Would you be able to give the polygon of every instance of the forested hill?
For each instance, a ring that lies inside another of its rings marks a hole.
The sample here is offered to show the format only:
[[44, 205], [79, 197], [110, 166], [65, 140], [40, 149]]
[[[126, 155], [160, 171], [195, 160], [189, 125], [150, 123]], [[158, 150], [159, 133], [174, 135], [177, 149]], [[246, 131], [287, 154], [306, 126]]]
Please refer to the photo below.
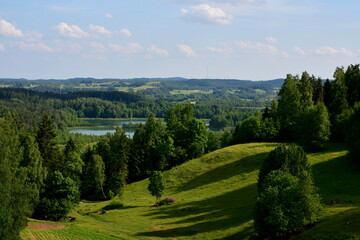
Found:
[[116, 101], [128, 103], [142, 101], [146, 100], [145, 96], [135, 93], [131, 93], [119, 91], [112, 91], [108, 92], [100, 91], [84, 91], [70, 92], [63, 94], [56, 93], [47, 91], [45, 92], [34, 91], [26, 89], [20, 88], [0, 88], [0, 99], [6, 100], [14, 98], [23, 99], [27, 97], [38, 97], [44, 99], [52, 99], [67, 100], [71, 100], [81, 98], [97, 98], [110, 101]]
[[55, 79], [43, 80], [11, 79], [0, 78], [0, 87], [25, 88], [40, 91], [49, 91], [63, 93], [75, 91], [114, 91], [137, 92], [150, 96], [159, 97], [166, 97], [176, 95], [186, 95], [195, 93], [198, 94], [204, 94], [215, 93], [221, 97], [225, 94], [233, 94], [250, 95], [255, 93], [260, 90], [272, 93], [273, 89], [279, 89], [285, 79], [279, 79], [263, 81], [238, 80], [234, 79], [197, 79], [175, 78], [147, 78], [125, 79], [105, 79], [83, 78], [75, 78], [64, 80], [53, 80]]

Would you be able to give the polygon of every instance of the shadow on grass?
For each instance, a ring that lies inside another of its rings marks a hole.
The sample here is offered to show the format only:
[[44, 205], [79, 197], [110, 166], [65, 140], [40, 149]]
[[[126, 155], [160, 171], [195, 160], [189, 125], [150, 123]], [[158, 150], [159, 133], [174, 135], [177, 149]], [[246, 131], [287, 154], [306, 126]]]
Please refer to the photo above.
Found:
[[260, 153], [258, 154], [249, 156], [219, 167], [206, 172], [183, 184], [178, 188], [178, 192], [186, 191], [215, 182], [228, 179], [239, 174], [248, 173], [253, 171], [259, 169], [263, 160], [269, 153]]
[[328, 161], [319, 163], [312, 166], [314, 178], [315, 183], [318, 188], [323, 201], [329, 201], [338, 200], [341, 202], [360, 203], [360, 172], [356, 165], [346, 156], [341, 156]]
[[[189, 236], [201, 233], [223, 230], [238, 226], [252, 220], [254, 209], [254, 203], [256, 198], [257, 192], [256, 184], [252, 184], [245, 187], [219, 196], [189, 203], [181, 204], [166, 208], [156, 209], [145, 215], [158, 219], [173, 219], [173, 222], [169, 223], [169, 225], [177, 224], [186, 225], [186, 226], [177, 227], [169, 226], [169, 229], [138, 233], [137, 236], [159, 237], [168, 238], [185, 236]], [[233, 237], [241, 236], [242, 232], [240, 232]], [[250, 230], [245, 228], [244, 231]]]
[[355, 208], [353, 209], [347, 210], [334, 215], [329, 216], [324, 218], [320, 221], [312, 228], [299, 236], [295, 239], [304, 240], [312, 239], [321, 240], [328, 240], [333, 239], [340, 240], [352, 240], [359, 239], [360, 229], [360, 208]]

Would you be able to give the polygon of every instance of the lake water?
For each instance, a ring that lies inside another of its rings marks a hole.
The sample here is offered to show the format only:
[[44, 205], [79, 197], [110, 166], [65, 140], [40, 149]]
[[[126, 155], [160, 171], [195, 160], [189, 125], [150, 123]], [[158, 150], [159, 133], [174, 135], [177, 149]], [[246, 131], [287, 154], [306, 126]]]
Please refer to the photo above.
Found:
[[[69, 133], [78, 133], [86, 135], [91, 135], [102, 136], [107, 134], [108, 133], [115, 133], [115, 129], [113, 129], [117, 126], [122, 126], [125, 124], [145, 124], [147, 120], [143, 119], [122, 119], [118, 120], [110, 119], [112, 120], [101, 119], [98, 119], [94, 120], [83, 120], [90, 123], [94, 127], [84, 127], [74, 128], [70, 129]], [[132, 128], [131, 130], [125, 129], [125, 132], [128, 137], [132, 138], [134, 134], [134, 130]]]
[[[73, 128], [68, 132], [73, 133], [78, 133], [86, 135], [91, 135], [102, 136], [107, 134], [108, 133], [115, 133], [115, 129], [113, 129], [117, 126], [122, 126], [125, 124], [144, 124], [146, 123], [146, 119], [125, 119], [115, 120], [98, 119], [94, 120], [83, 120], [90, 123], [94, 127], [85, 127]], [[125, 132], [128, 137], [132, 138], [134, 134], [134, 129], [128, 130], [130, 129], [125, 129]], [[209, 122], [209, 120], [205, 120], [206, 125], [208, 126]]]

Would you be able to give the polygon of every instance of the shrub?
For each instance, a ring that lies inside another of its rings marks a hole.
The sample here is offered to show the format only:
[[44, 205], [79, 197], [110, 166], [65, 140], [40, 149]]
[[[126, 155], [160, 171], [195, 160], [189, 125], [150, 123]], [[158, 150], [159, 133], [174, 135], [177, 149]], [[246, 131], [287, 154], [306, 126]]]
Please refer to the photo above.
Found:
[[255, 217], [255, 228], [260, 238], [268, 238], [272, 239], [277, 238], [284, 238], [290, 233], [301, 231], [303, 227], [309, 224], [314, 223], [318, 214], [320, 209], [319, 196], [315, 192], [312, 182], [309, 178], [301, 179], [287, 172], [280, 170], [276, 170], [268, 174], [265, 178], [256, 204]]
[[173, 204], [176, 200], [175, 198], [171, 197], [167, 197], [167, 198], [160, 200], [157, 204], [157, 206], [168, 205], [169, 205]]

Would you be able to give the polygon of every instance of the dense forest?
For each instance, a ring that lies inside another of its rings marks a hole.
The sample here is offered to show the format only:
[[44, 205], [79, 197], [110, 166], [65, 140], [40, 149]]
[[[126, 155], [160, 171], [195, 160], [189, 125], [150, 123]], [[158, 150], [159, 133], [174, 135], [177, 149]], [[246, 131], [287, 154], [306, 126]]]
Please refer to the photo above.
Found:
[[[240, 143], [259, 142], [271, 142], [292, 143], [275, 148], [265, 159], [259, 173], [258, 192], [254, 220], [257, 239], [283, 239], [302, 231], [315, 222], [321, 209], [319, 196], [313, 182], [312, 171], [305, 152], [314, 152], [324, 149], [329, 141], [346, 143], [354, 165], [358, 168], [360, 136], [360, 65], [351, 65], [346, 68], [336, 68], [333, 81], [323, 80], [304, 72], [301, 76], [288, 74], [278, 92], [278, 96], [271, 101], [261, 101], [237, 98], [217, 98], [216, 94], [201, 94], [201, 101], [194, 103], [192, 97], [187, 96], [187, 101], [169, 101], [165, 98], [159, 99], [137, 93], [110, 91], [86, 91], [58, 93], [48, 91], [42, 92], [17, 88], [0, 88], [0, 129], [0, 239], [20, 239], [20, 232], [26, 225], [28, 217], [56, 221], [64, 218], [82, 199], [102, 201], [122, 195], [127, 184], [155, 175], [220, 148]], [[146, 117], [148, 122], [137, 127], [133, 138], [128, 138], [122, 128], [117, 128], [115, 134], [109, 134], [90, 144], [78, 146], [71, 137], [64, 146], [56, 143], [57, 130], [81, 123], [83, 117], [97, 118]], [[232, 131], [210, 131], [199, 118], [209, 118], [214, 129], [235, 126]], [[174, 86], [180, 82], [175, 80], [161, 83]], [[249, 111], [249, 107], [266, 107], [260, 111]], [[265, 84], [264, 89], [274, 91], [274, 86]], [[92, 84], [98, 80], [73, 80], [73, 82], [88, 81]], [[197, 86], [206, 85], [206, 81], [199, 81]]]

